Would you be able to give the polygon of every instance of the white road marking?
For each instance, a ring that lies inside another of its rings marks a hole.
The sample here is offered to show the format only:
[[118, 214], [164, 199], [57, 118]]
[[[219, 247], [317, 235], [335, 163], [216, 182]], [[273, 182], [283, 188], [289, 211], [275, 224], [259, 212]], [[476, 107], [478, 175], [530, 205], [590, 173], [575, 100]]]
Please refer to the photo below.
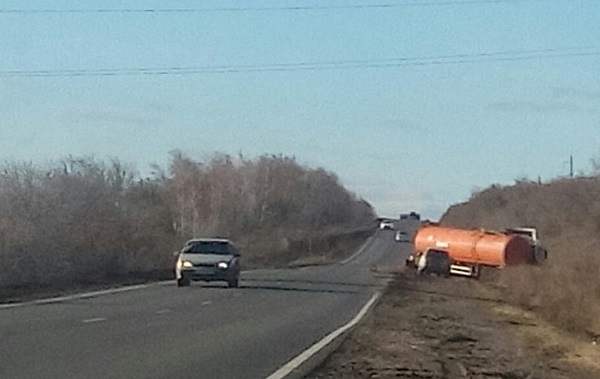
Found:
[[156, 314], [162, 314], [169, 313], [172, 311], [169, 309], [162, 309], [164, 310], [160, 310], [156, 311]]
[[373, 238], [372, 236], [367, 238], [367, 239], [363, 244], [356, 252], [356, 253], [351, 256], [340, 263], [342, 265], [344, 265], [354, 260], [366, 250], [367, 246], [369, 246]]
[[356, 325], [366, 314], [371, 307], [378, 299], [381, 295], [381, 291], [377, 291], [361, 309], [355, 317], [346, 324], [329, 334], [294, 358], [288, 362], [266, 378], [267, 379], [283, 379], [307, 360], [349, 329]]
[[57, 303], [73, 300], [82, 299], [86, 299], [111, 294], [124, 292], [137, 290], [164, 284], [164, 282], [157, 282], [153, 283], [143, 284], [115, 288], [82, 293], [55, 297], [24, 302], [16, 303], [0, 304], [0, 309], [5, 309], [14, 308], [31, 305], [39, 305]]
[[102, 317], [98, 318], [92, 318], [81, 321], [84, 323], [93, 323], [105, 321], [107, 320], [107, 318], [103, 318]]
[[0, 309], [6, 309], [19, 307], [25, 304], [23, 303], [8, 303], [4, 304], [0, 304]]
[[[165, 280], [157, 282], [122, 287], [76, 294], [43, 299], [24, 302], [0, 304], [0, 309], [8, 309], [32, 305], [38, 305], [56, 303], [79, 299], [85, 299], [100, 296], [117, 293], [137, 290], [157, 286], [172, 285], [175, 281], [173, 280]], [[277, 270], [271, 269], [263, 269], [261, 270], [245, 270], [241, 272], [245, 274], [264, 273]]]
[[200, 305], [204, 306], [207, 306], [211, 304], [213, 302], [209, 301], [205, 301]]

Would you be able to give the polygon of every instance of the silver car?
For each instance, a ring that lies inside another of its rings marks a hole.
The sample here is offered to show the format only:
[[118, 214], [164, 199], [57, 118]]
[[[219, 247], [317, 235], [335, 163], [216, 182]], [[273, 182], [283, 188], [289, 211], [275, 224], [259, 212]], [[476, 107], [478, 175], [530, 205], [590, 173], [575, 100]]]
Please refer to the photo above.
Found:
[[410, 242], [410, 239], [407, 233], [403, 231], [397, 231], [394, 238], [396, 242]]
[[379, 228], [382, 229], [394, 229], [394, 222], [391, 220], [382, 220], [379, 225]]
[[202, 238], [188, 241], [179, 254], [176, 262], [175, 271], [178, 287], [189, 286], [192, 281], [226, 281], [229, 287], [238, 287], [241, 269], [240, 264], [240, 255], [235, 245], [229, 239], [211, 238]]

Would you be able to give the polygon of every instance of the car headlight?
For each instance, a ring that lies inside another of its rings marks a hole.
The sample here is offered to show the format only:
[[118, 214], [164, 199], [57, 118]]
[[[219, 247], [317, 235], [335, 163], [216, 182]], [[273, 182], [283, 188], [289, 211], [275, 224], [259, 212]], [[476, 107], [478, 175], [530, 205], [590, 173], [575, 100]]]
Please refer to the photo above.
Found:
[[226, 262], [219, 262], [217, 265], [217, 266], [219, 269], [223, 269], [224, 270], [228, 268], [229, 264]]
[[183, 261], [182, 263], [182, 267], [185, 268], [192, 268], [193, 266], [192, 262], [188, 261]]

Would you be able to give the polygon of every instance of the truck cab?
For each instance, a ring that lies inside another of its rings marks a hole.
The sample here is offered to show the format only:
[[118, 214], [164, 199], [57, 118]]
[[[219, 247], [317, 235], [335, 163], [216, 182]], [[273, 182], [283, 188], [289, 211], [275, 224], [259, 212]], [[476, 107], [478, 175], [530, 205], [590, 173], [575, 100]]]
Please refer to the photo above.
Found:
[[514, 228], [510, 228], [506, 229], [506, 233], [509, 234], [516, 234], [524, 236], [528, 238], [532, 243], [537, 244], [538, 242], [538, 233], [536, 228], [530, 227], [518, 227]]
[[526, 238], [530, 243], [533, 250], [533, 263], [540, 264], [544, 262], [547, 258], [548, 254], [547, 250], [541, 246], [539, 239], [539, 234], [536, 228], [532, 227], [517, 227], [506, 229], [505, 234], [514, 234], [522, 236]]

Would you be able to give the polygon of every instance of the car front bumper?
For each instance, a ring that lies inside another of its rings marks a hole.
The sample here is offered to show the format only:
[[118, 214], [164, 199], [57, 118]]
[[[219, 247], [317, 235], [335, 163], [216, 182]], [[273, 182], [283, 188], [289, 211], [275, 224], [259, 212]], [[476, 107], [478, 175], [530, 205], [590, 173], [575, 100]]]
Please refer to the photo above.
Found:
[[211, 268], [203, 267], [197, 267], [193, 268], [187, 269], [182, 269], [180, 274], [182, 278], [197, 281], [225, 281], [230, 279], [235, 276], [233, 274], [230, 270], [224, 270], [216, 268], [210, 267]]

